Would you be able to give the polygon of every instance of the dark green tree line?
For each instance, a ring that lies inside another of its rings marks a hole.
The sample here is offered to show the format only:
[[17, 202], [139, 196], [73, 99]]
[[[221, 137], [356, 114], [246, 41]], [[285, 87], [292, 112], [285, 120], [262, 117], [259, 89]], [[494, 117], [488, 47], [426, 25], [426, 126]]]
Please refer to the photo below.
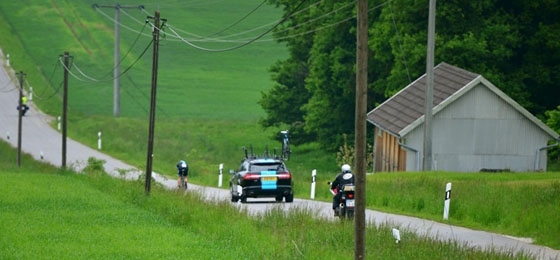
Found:
[[[535, 115], [545, 119], [545, 111], [557, 109], [560, 92], [560, 20], [556, 18], [560, 11], [560, 3], [552, 0], [534, 1], [515, 0], [511, 1], [467, 1], [452, 0], [437, 2], [435, 63], [445, 62], [482, 75]], [[317, 140], [325, 148], [334, 150], [340, 145], [344, 134], [353, 135], [354, 125], [355, 52], [356, 44], [355, 1], [326, 0], [317, 2], [311, 1], [274, 32], [279, 41], [286, 43], [290, 51], [290, 58], [279, 62], [270, 70], [277, 83], [270, 91], [263, 93], [260, 103], [268, 114], [262, 121], [264, 126], [289, 125], [292, 130], [292, 139], [297, 139], [297, 143]], [[428, 1], [405, 0], [385, 1], [369, 1], [369, 41], [370, 53], [368, 69], [369, 93], [368, 102], [371, 109], [425, 73], [428, 11]], [[301, 0], [270, 0], [275, 4], [284, 8], [288, 14]]]

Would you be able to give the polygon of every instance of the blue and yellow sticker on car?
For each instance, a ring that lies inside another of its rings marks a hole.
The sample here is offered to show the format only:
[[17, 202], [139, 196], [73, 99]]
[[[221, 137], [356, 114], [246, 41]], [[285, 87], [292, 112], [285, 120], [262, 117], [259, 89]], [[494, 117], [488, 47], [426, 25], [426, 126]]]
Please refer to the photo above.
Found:
[[277, 189], [277, 176], [276, 171], [261, 171], [261, 188], [264, 190], [270, 190]]

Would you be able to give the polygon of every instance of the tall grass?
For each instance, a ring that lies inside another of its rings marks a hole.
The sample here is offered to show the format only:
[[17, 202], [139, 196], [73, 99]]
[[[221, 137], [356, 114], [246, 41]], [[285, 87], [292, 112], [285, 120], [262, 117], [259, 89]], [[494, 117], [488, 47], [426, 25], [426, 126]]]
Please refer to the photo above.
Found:
[[[113, 22], [91, 8], [91, 4], [115, 4], [108, 1], [49, 1], [30, 0], [25, 4], [15, 1], [6, 1], [0, 4], [0, 35], [11, 35], [0, 39], [3, 52], [10, 54], [12, 66], [17, 71], [23, 70], [35, 91], [35, 102], [41, 109], [54, 116], [61, 113], [60, 90], [62, 70], [57, 57], [65, 51], [69, 51], [75, 63], [89, 75], [104, 80], [97, 82], [80, 81], [70, 78], [68, 136], [96, 148], [97, 132], [102, 131], [104, 152], [140, 168], [145, 167], [151, 68], [150, 51], [121, 80], [121, 117], [112, 117], [112, 108]], [[160, 48], [157, 107], [153, 169], [161, 174], [174, 175], [176, 161], [186, 159], [191, 166], [192, 172], [190, 180], [195, 183], [216, 186], [218, 176], [218, 165], [224, 162], [226, 170], [236, 168], [243, 155], [241, 148], [252, 144], [257, 152], [281, 146], [280, 140], [272, 139], [281, 128], [263, 129], [256, 123], [264, 113], [257, 103], [260, 93], [273, 85], [267, 70], [276, 60], [286, 57], [285, 47], [271, 42], [260, 42], [231, 52], [213, 53], [187, 48], [180, 42], [167, 37]], [[465, 174], [433, 172], [429, 173], [379, 173], [367, 177], [367, 207], [385, 211], [416, 216], [441, 221], [445, 182], [453, 182], [450, 223], [535, 239], [537, 243], [560, 249], [558, 212], [559, 196], [558, 173], [534, 174]], [[217, 7], [215, 1], [148, 1], [144, 4], [150, 14], [157, 8], [170, 25], [203, 35], [208, 35], [232, 24], [262, 1], [221, 1]], [[317, 199], [329, 200], [330, 196], [325, 183], [333, 178], [338, 170], [336, 155], [324, 152], [315, 144], [292, 147], [293, 154], [287, 164], [294, 175], [294, 189], [297, 197], [308, 198], [312, 170], [317, 168]], [[132, 187], [124, 201], [131, 202], [143, 209], [149, 204], [156, 204], [161, 210], [150, 211], [155, 219], [161, 214], [173, 219], [186, 218], [191, 212], [178, 210], [182, 206], [153, 203], [157, 196], [143, 197]], [[151, 37], [141, 37], [136, 45], [132, 46], [137, 33], [121, 28], [121, 54], [131, 48], [131, 55], [123, 61], [123, 68], [132, 63], [149, 43]], [[239, 32], [276, 20], [282, 11], [267, 5], [238, 28]], [[293, 233], [295, 237], [282, 237], [282, 245], [295, 255], [315, 251], [316, 245], [298, 243], [306, 234]], [[379, 242], [368, 249], [386, 257], [399, 258], [401, 248]], [[22, 175], [43, 181], [27, 188], [21, 193], [29, 197], [32, 189], [55, 184], [34, 175]], [[215, 236], [238, 237], [228, 222], [217, 226], [204, 224], [218, 230], [229, 230]], [[122, 14], [122, 23], [139, 31], [144, 27]], [[324, 236], [329, 247], [337, 242], [335, 234], [319, 233], [314, 238]], [[25, 159], [22, 169], [9, 169], [19, 173], [32, 173], [38, 169], [25, 167], [31, 159]], [[329, 224], [307, 222], [309, 234]], [[246, 248], [262, 240], [252, 239], [231, 246]], [[269, 250], [289, 260], [280, 250], [271, 247], [258, 251], [263, 255]], [[142, 21], [147, 17], [145, 12], [129, 11], [130, 15]], [[434, 242], [426, 242], [423, 246], [439, 248]], [[252, 221], [244, 227], [255, 232]], [[134, 5], [136, 1], [126, 0], [119, 3]], [[342, 257], [352, 255], [352, 251], [344, 250]], [[22, 238], [14, 232], [8, 239]], [[261, 235], [276, 244], [279, 240]], [[4, 164], [0, 164], [2, 172], [8, 171]], [[387, 231], [367, 230], [373, 234]], [[444, 252], [458, 252], [446, 247]], [[83, 179], [85, 187], [91, 179]], [[152, 227], [158, 233], [162, 227]], [[28, 204], [34, 208], [42, 205]], [[12, 215], [10, 221], [17, 221]], [[345, 229], [336, 232], [350, 232]], [[106, 11], [112, 17], [112, 11]]]
[[[249, 217], [246, 212], [225, 200], [212, 203], [204, 202], [201, 196], [193, 192], [184, 193], [167, 190], [155, 184], [149, 196], [143, 194], [143, 182], [115, 179], [96, 171], [97, 166], [87, 167], [88, 174], [77, 174], [62, 171], [47, 166], [45, 170], [31, 170], [39, 163], [28, 161], [29, 168], [21, 170], [2, 156], [0, 160], [7, 171], [0, 172], [0, 213], [0, 233], [0, 259], [221, 259], [351, 259], [353, 255], [353, 225], [349, 222], [333, 222], [315, 218], [315, 212], [304, 209], [295, 209], [287, 214], [280, 210], [272, 210], [257, 216]], [[534, 259], [529, 255], [476, 250], [452, 241], [444, 242], [418, 237], [402, 228], [403, 243], [395, 245], [388, 226], [375, 227], [371, 226], [366, 231], [367, 259]], [[0, 147], [3, 155], [11, 149], [3, 141]]]
[[448, 223], [520, 237], [531, 238], [535, 243], [549, 246], [553, 248], [560, 248], [560, 225], [557, 220], [558, 210], [560, 203], [560, 188], [559, 173], [498, 173], [492, 174], [480, 173], [421, 172], [423, 173], [380, 173], [367, 177], [367, 203], [368, 207], [390, 212], [421, 217], [438, 221], [443, 221], [443, 205], [446, 183], [451, 181], [452, 187], [449, 218]]

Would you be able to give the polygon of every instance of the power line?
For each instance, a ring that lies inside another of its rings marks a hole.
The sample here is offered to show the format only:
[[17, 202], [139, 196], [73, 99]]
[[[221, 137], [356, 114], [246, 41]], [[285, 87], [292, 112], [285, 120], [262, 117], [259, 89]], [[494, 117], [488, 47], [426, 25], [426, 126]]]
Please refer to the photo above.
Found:
[[[128, 30], [132, 32], [139, 33], [140, 31], [134, 29], [126, 25], [121, 23], [122, 22], [117, 21], [113, 18], [108, 15], [100, 10], [99, 8], [95, 8], [95, 10], [103, 16], [117, 24]], [[142, 34], [145, 36], [152, 37], [148, 34]]]
[[[399, 31], [396, 23], [394, 14], [392, 8], [392, 6], [389, 2], [389, 9], [391, 13], [392, 20], [395, 30], [401, 53], [403, 53], [402, 43], [401, 40]], [[408, 78], [409, 82], [412, 82], [411, 76], [409, 71], [408, 64], [407, 60], [405, 55], [402, 55]]]
[[37, 98], [44, 101], [49, 99], [56, 95], [60, 90], [62, 86], [62, 82], [58, 84], [60, 85], [59, 86], [56, 90], [53, 86], [54, 85], [52, 81], [56, 72], [60, 65], [60, 63], [58, 59], [53, 66], [53, 71], [52, 71], [50, 76], [47, 80], [48, 84], [46, 84], [54, 90], [54, 93], [53, 93], [47, 97], [43, 97], [43, 95], [46, 95], [46, 91], [49, 90], [45, 88], [43, 93], [42, 93], [39, 95], [36, 93], [33, 95]]
[[[291, 17], [307, 0], [302, 0], [288, 15], [281, 20], [275, 25], [259, 35], [252, 39], [246, 42], [239, 45], [228, 48], [218, 49], [210, 49], [206, 48], [196, 45], [180, 36], [171, 26], [168, 26], [169, 30], [171, 31], [184, 42], [192, 47], [193, 47], [200, 50], [211, 52], [222, 52], [229, 51], [241, 48], [250, 44], [261, 38], [265, 35], [269, 33], [273, 30], [278, 26]], [[154, 28], [158, 28], [156, 27], [154, 26]]]
[[[115, 71], [115, 69], [121, 65], [123, 61], [127, 58], [132, 51], [136, 45], [141, 35], [142, 37], [143, 33], [143, 32], [147, 26], [147, 23], [144, 23], [144, 25], [142, 28], [142, 29], [137, 35], [135, 39], [132, 43], [132, 44], [127, 51], [123, 57], [119, 60], [118, 64], [114, 65], [114, 66], [111, 70], [107, 72], [105, 76], [101, 77], [104, 79], [97, 81], [108, 81], [113, 80], [115, 79], [115, 75], [112, 77], [108, 79], [106, 79], [111, 73]], [[123, 75], [123, 73], [121, 73], [116, 77], [119, 77]]]
[[[175, 28], [175, 30], [181, 32], [195, 38], [191, 39], [187, 39], [191, 42], [244, 42], [254, 37], [250, 37], [241, 39], [229, 40], [225, 40], [225, 39], [240, 35], [246, 34], [255, 31], [272, 26], [279, 23], [283, 19], [278, 19], [278, 20], [247, 30], [240, 32], [219, 37], [215, 37], [211, 38], [207, 36], [203, 36], [190, 32], [181, 29]], [[311, 8], [316, 5], [322, 2], [318, 1], [296, 12], [291, 15], [292, 17], [306, 10]], [[149, 15], [149, 13], [145, 10], [141, 10], [145, 13]], [[172, 35], [172, 37], [177, 38], [182, 38]], [[264, 41], [270, 41], [269, 39]], [[184, 38], [186, 37], [181, 37]]]
[[[88, 75], [79, 68], [74, 60], [72, 59], [71, 63], [70, 68], [67, 68], [65, 66], [62, 62], [60, 56], [59, 58], [59, 62], [64, 68], [68, 70], [70, 75], [76, 79], [83, 82], [87, 82], [89, 81], [93, 82], [97, 82], [110, 81], [108, 80], [99, 80], [93, 77]], [[153, 42], [152, 40], [144, 49], [142, 53], [137, 57], [133, 63], [132, 63], [117, 76], [120, 77], [128, 72], [131, 68], [135, 66], [138, 62], [146, 53], [149, 48]], [[80, 77], [72, 72], [71, 69], [72, 68], [75, 68], [76, 70], [82, 77]]]
[[217, 35], [233, 27], [238, 24], [244, 20], [252, 14], [262, 6], [268, 0], [263, 0], [260, 4], [248, 13], [235, 22], [229, 26], [226, 27], [221, 30], [214, 33], [205, 37], [210, 37], [216, 35]]
[[115, 29], [115, 34], [114, 57], [114, 100], [113, 104], [114, 112], [114, 116], [119, 116], [120, 112], [120, 81], [119, 77], [120, 71], [119, 73], [120, 65], [119, 67], [120, 61], [120, 10], [128, 8], [136, 8], [143, 9], [144, 7], [143, 5], [131, 6], [122, 6], [118, 3], [115, 5], [102, 5], [94, 4], [93, 7], [99, 10], [99, 7], [112, 8], [116, 9], [115, 16], [115, 21], [114, 25]]
[[66, 65], [62, 59], [62, 57], [58, 57], [59, 61], [62, 65], [65, 70], [66, 71], [73, 77], [78, 80], [83, 82], [88, 81], [79, 77], [71, 71], [69, 67], [72, 67], [73, 60], [73, 57], [69, 57], [72, 58], [71, 61], [70, 59], [71, 64], [67, 66]]

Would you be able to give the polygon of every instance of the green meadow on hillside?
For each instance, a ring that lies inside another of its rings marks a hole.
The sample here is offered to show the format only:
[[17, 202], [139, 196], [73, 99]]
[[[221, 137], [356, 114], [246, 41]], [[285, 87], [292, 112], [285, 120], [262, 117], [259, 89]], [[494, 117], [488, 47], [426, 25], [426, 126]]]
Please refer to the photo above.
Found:
[[[220, 49], [237, 46], [258, 35], [280, 19], [281, 11], [264, 4], [245, 19], [239, 21], [263, 1], [243, 1], [150, 1], [143, 3], [146, 10], [128, 9], [121, 14], [121, 39], [122, 71], [134, 64], [121, 78], [121, 117], [113, 118], [113, 82], [111, 78], [113, 63], [113, 9], [93, 10], [92, 4], [115, 4], [109, 1], [35, 1], [6, 1], [0, 4], [0, 36], [0, 46], [5, 54], [10, 54], [13, 70], [26, 72], [27, 87], [32, 86], [35, 94], [34, 102], [43, 110], [55, 117], [61, 113], [61, 86], [63, 70], [58, 57], [68, 50], [72, 56], [72, 75], [69, 81], [69, 136], [81, 142], [96, 148], [97, 132], [103, 131], [103, 151], [140, 168], [145, 167], [152, 56], [150, 27], [143, 21], [157, 9], [173, 30], [189, 37], [190, 42], [202, 47]], [[160, 46], [157, 110], [153, 170], [174, 177], [176, 161], [186, 158], [192, 167], [192, 182], [216, 186], [218, 165], [223, 162], [226, 170], [236, 168], [243, 155], [241, 147], [253, 145], [258, 153], [262, 153], [267, 145], [271, 149], [280, 148], [280, 140], [271, 138], [281, 129], [262, 129], [257, 122], [264, 112], [257, 103], [261, 91], [273, 86], [267, 69], [278, 60], [286, 57], [286, 49], [265, 37], [243, 48], [221, 52], [209, 52], [192, 47], [174, 37], [168, 28]], [[475, 174], [433, 173], [379, 174], [368, 176], [368, 207], [386, 211], [418, 216], [441, 221], [442, 188], [451, 180], [455, 188], [450, 223], [535, 239], [536, 243], [560, 248], [557, 207], [560, 203], [560, 190], [557, 172], [540, 174]], [[311, 170], [318, 169], [318, 199], [329, 200], [329, 192], [322, 185], [339, 171], [334, 154], [324, 152], [315, 144], [293, 147], [294, 154], [287, 163], [294, 175], [296, 197], [308, 197]], [[212, 43], [199, 36], [211, 36], [228, 42]], [[134, 5], [137, 1], [121, 1], [120, 5]], [[78, 68], [86, 75], [99, 81], [94, 81], [79, 73]], [[250, 30], [267, 24], [259, 30]]]
[[[271, 35], [267, 35], [247, 46], [227, 51], [222, 50], [237, 47], [258, 37], [280, 20], [281, 11], [265, 3], [257, 8], [262, 2], [254, 0], [233, 3], [228, 1], [151, 1], [143, 2], [144, 9], [121, 8], [120, 19], [121, 72], [130, 69], [120, 78], [121, 88], [121, 115], [144, 118], [148, 115], [152, 68], [151, 24], [144, 22], [159, 9], [162, 19], [167, 19], [159, 49], [158, 92], [158, 114], [160, 119], [171, 118], [242, 120], [255, 120], [264, 113], [257, 103], [261, 91], [269, 88], [272, 84], [268, 70], [270, 66], [287, 55], [285, 48], [271, 40]], [[49, 113], [60, 114], [60, 98], [50, 98], [62, 82], [63, 70], [58, 57], [68, 51], [71, 56], [72, 72], [69, 82], [69, 110], [72, 116], [93, 115], [113, 115], [113, 83], [112, 76], [114, 45], [114, 8], [93, 8], [92, 5], [111, 6], [113, 1], [73, 1], [30, 1], [25, 5], [18, 2], [8, 2], [0, 4], [0, 11], [3, 21], [2, 32], [15, 38], [0, 40], [4, 54], [10, 54], [12, 67], [17, 71], [23, 70], [27, 75], [28, 81], [34, 88], [37, 103]], [[138, 1], [119, 1], [120, 6], [139, 6]], [[252, 10], [251, 16], [243, 17]], [[177, 37], [174, 32], [178, 33], [182, 38]]]

